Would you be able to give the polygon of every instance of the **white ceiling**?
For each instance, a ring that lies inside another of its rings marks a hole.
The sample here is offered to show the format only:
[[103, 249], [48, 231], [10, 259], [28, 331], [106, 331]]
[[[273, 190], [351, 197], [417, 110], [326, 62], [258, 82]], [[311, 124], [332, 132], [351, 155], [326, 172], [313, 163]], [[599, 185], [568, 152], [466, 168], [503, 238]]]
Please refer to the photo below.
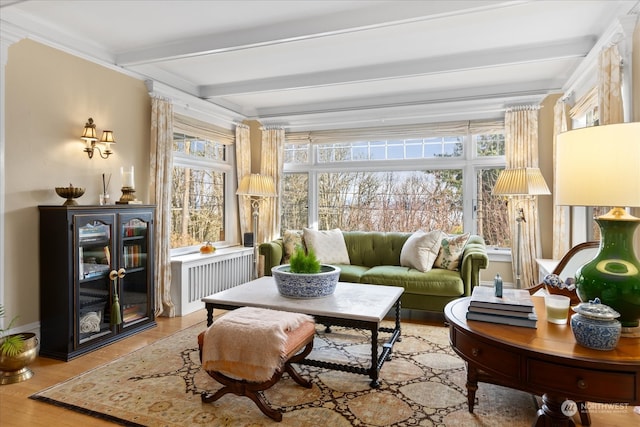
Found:
[[639, 0], [537, 1], [366, 1], [294, 0], [280, 1], [112, 1], [86, 0], [22, 1], [0, 0], [2, 22], [26, 32], [34, 39], [103, 64], [109, 64], [223, 107], [239, 118], [259, 119], [263, 124], [280, 124], [292, 129], [349, 126], [491, 116], [510, 104], [540, 101], [546, 94], [560, 92], [598, 40], [617, 18], [640, 9]]

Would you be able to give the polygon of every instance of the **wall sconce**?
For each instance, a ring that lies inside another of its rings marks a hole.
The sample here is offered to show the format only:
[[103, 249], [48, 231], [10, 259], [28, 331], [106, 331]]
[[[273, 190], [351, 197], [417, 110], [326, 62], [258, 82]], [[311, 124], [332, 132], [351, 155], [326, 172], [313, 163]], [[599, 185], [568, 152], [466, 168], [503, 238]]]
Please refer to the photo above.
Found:
[[113, 136], [113, 132], [110, 130], [104, 130], [99, 142], [105, 145], [104, 152], [99, 149], [101, 148], [96, 146], [96, 142], [98, 141], [96, 130], [96, 126], [92, 118], [89, 118], [87, 123], [85, 125], [81, 139], [86, 140], [86, 148], [83, 150], [88, 154], [89, 158], [93, 158], [94, 150], [97, 150], [103, 159], [107, 159], [113, 152], [110, 147], [110, 144], [115, 144], [116, 142]]

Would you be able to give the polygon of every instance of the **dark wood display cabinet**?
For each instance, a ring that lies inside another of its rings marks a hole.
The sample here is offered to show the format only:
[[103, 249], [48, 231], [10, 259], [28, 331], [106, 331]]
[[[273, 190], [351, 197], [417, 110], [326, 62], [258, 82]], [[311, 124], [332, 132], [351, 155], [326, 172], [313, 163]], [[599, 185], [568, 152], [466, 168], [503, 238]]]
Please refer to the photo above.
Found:
[[[153, 222], [155, 207], [150, 205], [108, 205], [104, 206], [39, 206], [40, 214], [40, 316], [41, 324], [40, 355], [66, 361], [151, 327], [155, 326], [154, 303]], [[121, 324], [112, 321], [114, 306], [120, 309]], [[119, 304], [114, 304], [117, 295]]]

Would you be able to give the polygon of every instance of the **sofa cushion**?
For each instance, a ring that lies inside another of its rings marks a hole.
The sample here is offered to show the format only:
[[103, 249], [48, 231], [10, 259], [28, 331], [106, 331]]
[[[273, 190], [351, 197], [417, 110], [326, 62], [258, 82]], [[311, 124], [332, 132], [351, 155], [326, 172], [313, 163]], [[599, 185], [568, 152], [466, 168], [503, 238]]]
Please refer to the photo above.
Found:
[[418, 230], [409, 237], [403, 246], [400, 256], [400, 265], [406, 267], [410, 267], [418, 270], [425, 273], [431, 269], [438, 255], [441, 243], [441, 231], [435, 230], [428, 233]]
[[436, 267], [451, 270], [458, 270], [459, 264], [467, 242], [469, 240], [470, 234], [468, 233], [456, 235], [447, 235], [443, 233], [443, 236], [438, 256], [433, 266]]
[[302, 247], [304, 250], [303, 232], [299, 230], [285, 230], [283, 234], [283, 242], [284, 252], [282, 262], [283, 264], [289, 263], [290, 258], [295, 252], [298, 247]]
[[353, 265], [341, 264], [333, 264], [341, 269], [339, 281], [344, 282], [357, 283], [361, 283], [361, 278], [369, 269], [369, 267]]
[[378, 284], [385, 285], [405, 287], [405, 294], [413, 294], [447, 296], [461, 296], [464, 292], [464, 284], [458, 272], [448, 270], [435, 268], [425, 273], [407, 267], [395, 266], [377, 266], [370, 269], [362, 275], [360, 283]]
[[405, 242], [410, 237], [411, 233], [391, 232], [375, 232], [353, 231], [345, 231], [343, 233], [349, 254], [350, 264], [372, 267], [380, 265], [391, 265], [400, 266], [400, 255]]
[[303, 233], [304, 242], [308, 250], [313, 251], [320, 262], [326, 264], [350, 264], [349, 256], [343, 235], [340, 229], [324, 230], [320, 231], [308, 228], [304, 228]]

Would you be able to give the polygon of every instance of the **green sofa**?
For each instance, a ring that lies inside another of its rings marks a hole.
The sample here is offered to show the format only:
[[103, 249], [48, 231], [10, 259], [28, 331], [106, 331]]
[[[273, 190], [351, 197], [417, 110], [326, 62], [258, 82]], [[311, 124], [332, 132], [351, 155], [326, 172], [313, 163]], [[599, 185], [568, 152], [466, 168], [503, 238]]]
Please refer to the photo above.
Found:
[[[405, 242], [412, 233], [343, 231], [345, 241], [351, 264], [335, 264], [341, 268], [340, 281], [345, 282], [402, 286], [405, 290], [401, 299], [402, 308], [441, 312], [447, 303], [457, 298], [470, 295], [473, 287], [480, 284], [479, 272], [488, 267], [488, 259], [485, 242], [481, 236], [471, 235], [465, 247], [458, 271], [453, 271], [440, 268], [433, 268], [426, 272], [400, 266], [400, 253]], [[271, 275], [271, 268], [282, 263], [284, 253], [283, 240], [279, 239], [259, 245], [259, 253], [264, 256], [264, 269], [266, 275]]]

